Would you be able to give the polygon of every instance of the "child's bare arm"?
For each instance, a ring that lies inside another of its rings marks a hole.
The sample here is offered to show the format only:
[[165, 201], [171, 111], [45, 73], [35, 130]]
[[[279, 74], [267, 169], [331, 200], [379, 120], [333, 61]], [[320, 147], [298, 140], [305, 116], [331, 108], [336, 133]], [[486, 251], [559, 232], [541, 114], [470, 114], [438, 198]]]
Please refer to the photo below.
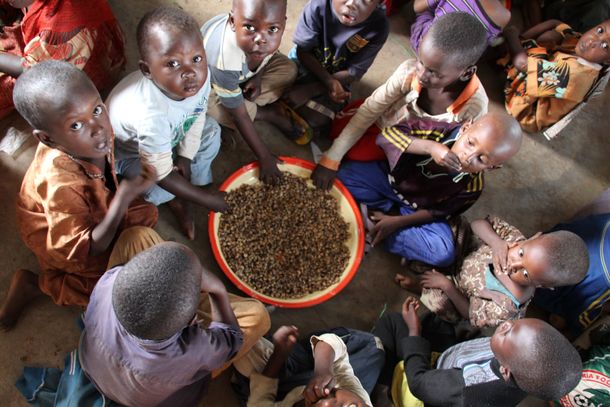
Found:
[[252, 121], [248, 114], [244, 103], [236, 108], [228, 109], [235, 123], [238, 130], [246, 142], [259, 159], [260, 169], [260, 177], [263, 182], [268, 183], [274, 183], [278, 181], [282, 178], [282, 174], [277, 165], [279, 161], [276, 157], [272, 155], [257, 133]]
[[329, 91], [329, 95], [335, 102], [340, 103], [344, 102], [350, 97], [350, 93], [344, 90], [342, 82], [327, 71], [310, 51], [306, 51], [297, 46], [297, 56], [302, 65], [307, 69], [324, 84]]
[[92, 231], [89, 253], [92, 257], [100, 254], [107, 250], [114, 239], [121, 222], [127, 211], [130, 203], [136, 198], [154, 185], [155, 171], [151, 166], [143, 166], [142, 174], [132, 180], [125, 180], [121, 182], [114, 197], [111, 202], [106, 214], [102, 220]]
[[427, 272], [421, 277], [422, 288], [432, 288], [441, 289], [449, 298], [463, 318], [468, 319], [469, 317], [469, 299], [447, 278], [442, 274], [435, 270]]
[[272, 378], [278, 378], [282, 369], [298, 338], [298, 328], [295, 326], [282, 326], [273, 334], [273, 339], [274, 349], [265, 367], [262, 372], [263, 375]]
[[232, 326], [239, 327], [237, 319], [232, 309], [226, 289], [224, 285], [217, 276], [213, 274], [203, 267], [202, 266], [201, 291], [209, 294], [212, 321], [221, 322]]
[[413, 138], [407, 149], [409, 153], [421, 155], [430, 155], [436, 163], [443, 166], [456, 171], [461, 171], [461, 164], [459, 159], [446, 145], [430, 140], [425, 140], [417, 138]]
[[23, 73], [24, 69], [21, 63], [22, 58], [16, 55], [4, 52], [0, 52], [0, 72], [3, 72], [13, 77], [17, 77]]
[[507, 263], [508, 243], [504, 240], [496, 233], [491, 224], [487, 219], [477, 219], [471, 223], [471, 228], [474, 234], [478, 236], [484, 242], [491, 247], [492, 251], [493, 261], [494, 266], [499, 272], [503, 272], [506, 268]]
[[335, 354], [333, 348], [328, 344], [322, 341], [318, 341], [315, 345], [314, 352], [314, 372], [312, 377], [303, 393], [303, 395], [307, 402], [314, 404], [320, 399], [329, 395], [331, 391], [335, 386], [335, 380], [333, 372], [333, 365]]
[[532, 39], [537, 40], [540, 36], [548, 31], [554, 30], [557, 26], [561, 24], [562, 22], [558, 20], [547, 20], [536, 25], [527, 30], [521, 34], [521, 38], [526, 39]]
[[426, 0], [415, 0], [413, 4], [414, 12], [418, 14], [423, 12], [427, 10], [428, 8], [428, 1]]
[[167, 191], [178, 197], [218, 212], [224, 212], [229, 209], [225, 201], [223, 194], [215, 192], [206, 191], [192, 184], [178, 171], [175, 170], [158, 182], [158, 185]]

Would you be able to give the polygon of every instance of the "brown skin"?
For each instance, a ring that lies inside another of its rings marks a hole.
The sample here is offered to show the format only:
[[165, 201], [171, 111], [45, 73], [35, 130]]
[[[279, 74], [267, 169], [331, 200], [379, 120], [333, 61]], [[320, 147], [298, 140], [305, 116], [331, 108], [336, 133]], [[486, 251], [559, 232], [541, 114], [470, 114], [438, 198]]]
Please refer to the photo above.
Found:
[[[444, 113], [463, 91], [469, 81], [476, 72], [476, 66], [460, 67], [454, 63], [453, 59], [448, 57], [440, 52], [429, 35], [425, 35], [421, 43], [416, 73], [418, 81], [422, 88], [417, 103], [423, 110], [432, 115], [436, 115]], [[330, 189], [336, 176], [337, 171], [330, 169], [318, 164], [312, 174], [312, 180], [317, 187], [326, 190]]]
[[[253, 1], [241, 0], [234, 0], [229, 21], [231, 28], [235, 33], [237, 44], [246, 56], [246, 62], [250, 71], [255, 71], [265, 57], [275, 52], [279, 47], [285, 27], [286, 15], [286, 3], [282, 0]], [[259, 159], [261, 180], [266, 183], [276, 183], [281, 179], [282, 175], [278, 167], [279, 160], [270, 152], [257, 133], [244, 105], [228, 110], [238, 130], [246, 142]], [[255, 100], [260, 84], [255, 81], [259, 80], [251, 79], [246, 85], [246, 96], [251, 101]], [[275, 115], [267, 113], [263, 107], [257, 114], [257, 119], [273, 119]], [[286, 118], [281, 118], [280, 123], [276, 123], [283, 131], [290, 126]], [[277, 107], [269, 107], [277, 112]]]
[[[552, 49], [558, 46], [562, 41], [561, 35], [554, 30], [562, 22], [558, 20], [550, 20], [537, 24], [520, 35], [518, 29], [513, 26], [507, 27], [504, 32], [507, 42], [513, 65], [522, 72], [525, 72], [527, 68], [527, 54], [521, 44], [521, 39], [533, 39], [540, 44], [547, 48]], [[590, 62], [602, 64], [610, 64], [610, 20], [607, 20], [582, 34], [575, 48], [575, 54], [580, 57]]]
[[[40, 142], [64, 152], [79, 160], [91, 163], [103, 171], [108, 164], [106, 157], [111, 153], [112, 131], [106, 108], [102, 102], [99, 93], [91, 82], [87, 80], [80, 83], [68, 84], [64, 95], [54, 95], [41, 103], [47, 109], [42, 113], [44, 121], [48, 125], [43, 129], [34, 129], [33, 134]], [[91, 232], [90, 256], [96, 256], [109, 249], [130, 203], [154, 184], [154, 169], [145, 167], [142, 174], [133, 180], [124, 180], [119, 186], [109, 206], [108, 211], [102, 220]], [[29, 270], [20, 269], [14, 274], [7, 296], [0, 312], [0, 329], [9, 330], [14, 326], [24, 308], [34, 299], [43, 293], [38, 289], [38, 276]]]
[[[479, 2], [485, 12], [493, 22], [497, 25], [502, 28], [506, 26], [510, 20], [511, 16], [511, 12], [503, 6], [500, 1], [496, 0], [479, 0]], [[415, 0], [413, 4], [414, 9], [415, 13], [422, 13], [429, 8], [428, 4], [428, 0]]]
[[[206, 81], [208, 69], [205, 52], [201, 35], [199, 31], [194, 31], [189, 33], [159, 25], [152, 29], [148, 48], [139, 63], [140, 69], [145, 77], [149, 79], [170, 99], [179, 101], [197, 94]], [[177, 197], [169, 206], [176, 217], [185, 235], [192, 241], [195, 236], [195, 228], [190, 206], [190, 202], [222, 213], [228, 209], [224, 196], [216, 191], [207, 191], [191, 184], [190, 179], [190, 172], [191, 160], [184, 157], [179, 156], [174, 161], [175, 169], [167, 176], [158, 182], [158, 185]]]
[[[520, 147], [522, 138], [522, 133], [518, 123], [505, 113], [489, 113], [472, 124], [468, 123], [462, 126], [460, 138], [455, 142], [451, 149], [444, 145], [430, 140], [414, 139], [407, 149], [408, 153], [423, 155], [430, 155], [438, 166], [439, 171], [473, 173], [500, 168], [503, 163], [516, 154]], [[430, 222], [434, 219], [427, 209], [420, 209], [409, 215], [390, 215], [375, 211], [371, 217], [375, 224], [370, 233], [373, 238], [372, 246], [376, 245], [396, 230], [406, 227]]]
[[[481, 219], [471, 222], [472, 230], [477, 236], [492, 248], [494, 268], [493, 272], [496, 277], [520, 302], [525, 302], [533, 297], [536, 287], [553, 287], [553, 277], [549, 272], [548, 251], [544, 235], [538, 233], [525, 241], [509, 243], [500, 238], [486, 219]], [[420, 293], [422, 288], [434, 288], [442, 290], [449, 298], [463, 318], [469, 319], [469, 300], [453, 283], [442, 274], [432, 269], [421, 276], [395, 274], [395, 282], [411, 292]]]
[[[527, 318], [513, 321], [506, 321], [497, 327], [496, 331], [491, 338], [491, 348], [494, 355], [500, 364], [500, 372], [505, 380], [509, 381], [512, 375], [514, 376], [511, 366], [511, 362], [516, 357], [522, 353], [521, 349], [526, 349], [533, 346], [533, 341], [538, 331], [545, 328], [548, 324], [538, 319]], [[519, 383], [519, 377], [514, 377], [518, 385]]]

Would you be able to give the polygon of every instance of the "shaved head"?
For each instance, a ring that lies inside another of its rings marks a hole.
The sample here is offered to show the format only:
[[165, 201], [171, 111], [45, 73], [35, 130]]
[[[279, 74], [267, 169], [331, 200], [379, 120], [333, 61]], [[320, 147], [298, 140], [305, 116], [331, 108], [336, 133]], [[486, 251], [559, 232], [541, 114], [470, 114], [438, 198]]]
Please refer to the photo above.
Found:
[[502, 163], [508, 160], [518, 152], [522, 143], [523, 134], [520, 126], [517, 120], [504, 112], [489, 112], [480, 121], [481, 125], [493, 129], [492, 134], [495, 140], [494, 153], [495, 158]]

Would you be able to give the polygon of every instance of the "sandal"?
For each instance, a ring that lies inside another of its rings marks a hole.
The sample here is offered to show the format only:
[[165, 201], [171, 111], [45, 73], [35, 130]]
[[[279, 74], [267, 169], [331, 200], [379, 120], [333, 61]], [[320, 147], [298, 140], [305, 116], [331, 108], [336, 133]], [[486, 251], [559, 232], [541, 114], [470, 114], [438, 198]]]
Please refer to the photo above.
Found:
[[368, 215], [368, 207], [364, 204], [360, 204], [359, 206], [365, 232], [364, 255], [368, 254], [373, 246], [372, 245], [373, 240], [369, 232], [374, 226], [374, 224], [371, 220]]
[[313, 136], [313, 130], [309, 124], [293, 109], [284, 102], [280, 100], [280, 104], [286, 116], [290, 119], [291, 123], [293, 129], [298, 128], [302, 129], [298, 136], [292, 139], [297, 145], [306, 145], [312, 140]]

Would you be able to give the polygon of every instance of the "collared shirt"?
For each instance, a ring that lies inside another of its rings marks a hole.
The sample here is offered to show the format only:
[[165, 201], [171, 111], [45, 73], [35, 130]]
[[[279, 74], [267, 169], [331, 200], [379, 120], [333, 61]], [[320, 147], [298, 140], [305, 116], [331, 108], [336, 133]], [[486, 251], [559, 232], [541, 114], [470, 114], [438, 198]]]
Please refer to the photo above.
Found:
[[196, 94], [181, 100], [173, 100], [165, 95], [153, 82], [138, 70], [128, 75], [113, 89], [106, 102], [117, 144], [116, 154], [118, 160], [140, 157], [142, 161], [154, 167], [157, 173], [157, 179], [161, 180], [173, 171], [173, 150], [178, 155], [192, 160], [199, 149], [202, 137], [207, 136], [202, 134], [205, 125], [209, 94], [211, 89], [209, 78]]
[[483, 172], [470, 174], [451, 171], [444, 167], [437, 165], [430, 156], [423, 156], [410, 153], [408, 148], [414, 138], [434, 141], [445, 145], [450, 149], [459, 137], [459, 124], [439, 122], [417, 119], [413, 119], [400, 124], [383, 129], [381, 134], [377, 138], [377, 145], [381, 147], [386, 155], [389, 166], [390, 183], [400, 197], [414, 209], [427, 209], [436, 218], [446, 218], [464, 211], [470, 207], [479, 197], [483, 189]]
[[389, 127], [409, 119], [420, 118], [449, 123], [454, 122], [462, 123], [469, 120], [475, 120], [487, 113], [488, 99], [484, 89], [477, 76], [473, 76], [465, 88], [455, 101], [448, 107], [446, 112], [438, 115], [430, 115], [418, 106], [417, 102], [421, 89], [415, 74], [417, 63], [416, 59], [409, 59], [401, 64], [387, 81], [373, 92], [358, 109], [356, 113], [329, 149], [325, 154], [325, 162], [333, 163], [337, 168], [343, 157], [371, 125], [376, 124], [380, 128]]
[[[114, 168], [114, 157], [112, 153], [107, 156], [105, 172], [91, 163], [71, 158], [68, 154], [39, 143], [34, 158], [24, 177], [16, 205], [18, 229], [25, 244], [36, 256], [40, 265], [39, 286], [42, 291], [51, 296], [55, 303], [63, 305], [76, 305], [85, 306], [96, 282], [105, 271], [111, 249], [97, 256], [89, 256], [92, 230], [104, 219], [118, 186]], [[121, 223], [119, 232], [125, 228], [137, 225], [153, 227], [157, 223], [158, 213], [156, 207], [137, 199], [130, 206]]]
[[228, 360], [237, 353], [243, 342], [243, 336], [239, 327], [230, 326], [219, 322], [212, 322], [209, 327], [204, 329], [198, 325], [191, 325], [167, 339], [161, 341], [143, 340], [129, 333], [118, 320], [112, 305], [112, 294], [114, 282], [124, 266], [118, 266], [106, 272], [95, 287], [83, 319], [85, 327], [81, 336], [79, 354], [82, 368], [100, 391], [109, 398], [121, 404], [142, 407], [165, 406], [170, 407], [179, 406], [183, 407], [196, 406], [200, 400], [202, 390], [210, 375], [211, 371], [220, 367]]
[[246, 55], [239, 47], [236, 40], [236, 35], [231, 29], [229, 22], [229, 13], [216, 16], [207, 21], [201, 28], [209, 68], [212, 88], [216, 93], [222, 105], [228, 108], [236, 108], [244, 103], [244, 99], [240, 85], [258, 73], [263, 69], [274, 54], [269, 55], [263, 59], [256, 71], [250, 71], [246, 62]]
[[341, 23], [334, 11], [331, 0], [312, 0], [305, 5], [298, 22], [292, 41], [300, 48], [313, 53], [322, 66], [331, 74], [343, 70], [348, 70], [350, 76], [358, 80], [364, 75], [369, 68], [388, 37], [389, 31], [389, 23], [384, 11], [381, 7], [377, 7], [365, 21], [355, 26], [347, 26]]
[[430, 369], [430, 359], [431, 355], [430, 344], [426, 339], [418, 336], [409, 336], [401, 340], [401, 347], [404, 353], [404, 367], [410, 392], [426, 405], [469, 406], [515, 406], [526, 397], [526, 393], [517, 386], [514, 380], [506, 381], [501, 377], [499, 362], [495, 358], [490, 346], [490, 338], [481, 338], [460, 343], [446, 350], [438, 359], [436, 369]]

